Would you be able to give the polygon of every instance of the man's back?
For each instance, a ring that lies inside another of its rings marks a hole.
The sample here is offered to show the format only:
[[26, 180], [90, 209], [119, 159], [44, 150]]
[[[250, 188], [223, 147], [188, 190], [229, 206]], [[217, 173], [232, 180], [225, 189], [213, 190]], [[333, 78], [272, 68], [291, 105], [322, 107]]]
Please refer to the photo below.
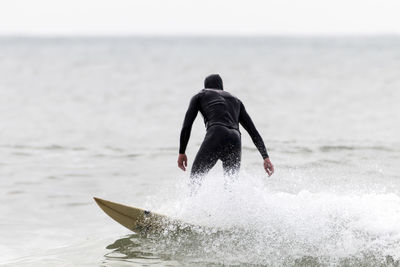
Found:
[[236, 97], [225, 91], [216, 89], [204, 89], [197, 95], [198, 99], [199, 109], [204, 118], [205, 123], [207, 128], [216, 125], [221, 125], [229, 128], [238, 129], [241, 102]]

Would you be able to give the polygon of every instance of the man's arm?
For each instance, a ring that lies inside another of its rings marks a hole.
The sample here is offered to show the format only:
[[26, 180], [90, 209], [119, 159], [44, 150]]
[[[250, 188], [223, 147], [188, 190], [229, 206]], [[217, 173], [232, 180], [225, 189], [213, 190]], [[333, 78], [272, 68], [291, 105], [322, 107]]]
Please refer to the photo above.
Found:
[[180, 143], [178, 161], [178, 167], [185, 171], [187, 166], [187, 158], [185, 153], [186, 149], [190, 136], [193, 123], [196, 117], [199, 110], [199, 96], [198, 94], [191, 98], [191, 100], [188, 109], [185, 116], [180, 136]]
[[271, 162], [270, 162], [268, 153], [262, 138], [258, 132], [253, 122], [247, 112], [242, 102], [240, 102], [240, 107], [239, 122], [245, 129], [249, 134], [251, 137], [253, 142], [260, 153], [264, 160], [264, 168], [270, 177], [274, 173], [274, 168]]
[[239, 123], [244, 127], [251, 137], [253, 142], [260, 153], [264, 159], [269, 157], [265, 146], [262, 138], [258, 132], [253, 122], [247, 112], [242, 102], [241, 102], [239, 119]]

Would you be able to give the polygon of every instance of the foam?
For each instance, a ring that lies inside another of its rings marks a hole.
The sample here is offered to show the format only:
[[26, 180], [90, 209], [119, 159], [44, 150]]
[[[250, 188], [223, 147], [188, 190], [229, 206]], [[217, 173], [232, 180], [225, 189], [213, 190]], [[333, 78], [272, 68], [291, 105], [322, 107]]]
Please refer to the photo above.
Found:
[[[304, 190], [294, 193], [268, 189], [264, 178], [243, 173], [238, 181], [228, 182], [223, 176], [217, 175], [208, 176], [196, 196], [190, 196], [189, 190], [184, 181], [178, 182], [175, 188], [169, 188], [156, 197], [149, 200], [149, 204], [165, 214], [195, 224], [223, 230], [223, 233], [207, 232], [197, 233], [196, 237], [188, 237], [178, 240], [165, 238], [164, 242], [165, 248], [175, 247], [174, 254], [184, 251], [200, 259], [218, 263], [280, 264], [310, 257], [324, 263], [335, 263], [345, 260], [362, 260], [368, 257], [367, 262], [371, 262], [371, 257], [381, 262], [388, 255], [396, 259], [400, 258], [400, 197], [394, 193], [354, 192], [350, 193], [322, 192], [311, 192]], [[192, 250], [187, 248], [189, 243]], [[158, 252], [163, 249], [157, 247]]]

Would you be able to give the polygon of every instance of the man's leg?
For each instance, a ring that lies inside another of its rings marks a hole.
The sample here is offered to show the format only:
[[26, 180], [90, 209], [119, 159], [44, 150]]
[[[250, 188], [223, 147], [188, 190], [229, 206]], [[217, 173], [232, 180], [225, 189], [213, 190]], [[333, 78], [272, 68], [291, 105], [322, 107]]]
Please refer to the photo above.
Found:
[[241, 159], [241, 151], [240, 149], [236, 149], [232, 151], [222, 159], [222, 164], [225, 176], [237, 177], [238, 174], [240, 169]]
[[191, 169], [190, 183], [192, 194], [196, 193], [201, 184], [204, 177], [215, 165], [218, 159], [217, 152], [205, 139], [196, 156]]
[[200, 150], [199, 151], [196, 156], [191, 170], [191, 178], [195, 178], [198, 176], [205, 176], [209, 171], [216, 163], [218, 159], [216, 156], [211, 153], [208, 153], [204, 151]]
[[241, 160], [241, 138], [240, 133], [236, 130], [231, 129], [229, 134], [226, 139], [227, 143], [225, 145], [224, 151], [223, 155], [221, 159], [223, 163], [223, 168], [225, 177], [226, 176], [237, 177], [240, 168]]

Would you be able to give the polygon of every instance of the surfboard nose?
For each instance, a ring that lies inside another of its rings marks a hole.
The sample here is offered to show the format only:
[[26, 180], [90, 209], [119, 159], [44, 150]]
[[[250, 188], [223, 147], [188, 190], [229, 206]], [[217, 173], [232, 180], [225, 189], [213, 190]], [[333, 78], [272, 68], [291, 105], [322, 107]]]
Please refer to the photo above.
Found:
[[102, 210], [113, 219], [127, 228], [134, 231], [136, 229], [140, 226], [154, 223], [155, 220], [151, 220], [145, 221], [145, 211], [139, 208], [131, 207], [125, 205], [95, 197], [92, 197], [95, 201]]
[[93, 197], [93, 198], [97, 205], [103, 209], [102, 207], [106, 205], [107, 201], [103, 199], [97, 197]]
[[93, 198], [97, 204], [101, 203], [102, 199], [95, 197], [93, 197]]
[[94, 200], [103, 211], [110, 217], [120, 224], [131, 230], [136, 232], [159, 231], [163, 231], [166, 227], [170, 225], [174, 225], [183, 230], [193, 226], [174, 219], [171, 219], [163, 215], [146, 210], [134, 207], [129, 206], [106, 200], [97, 197], [93, 197]]

